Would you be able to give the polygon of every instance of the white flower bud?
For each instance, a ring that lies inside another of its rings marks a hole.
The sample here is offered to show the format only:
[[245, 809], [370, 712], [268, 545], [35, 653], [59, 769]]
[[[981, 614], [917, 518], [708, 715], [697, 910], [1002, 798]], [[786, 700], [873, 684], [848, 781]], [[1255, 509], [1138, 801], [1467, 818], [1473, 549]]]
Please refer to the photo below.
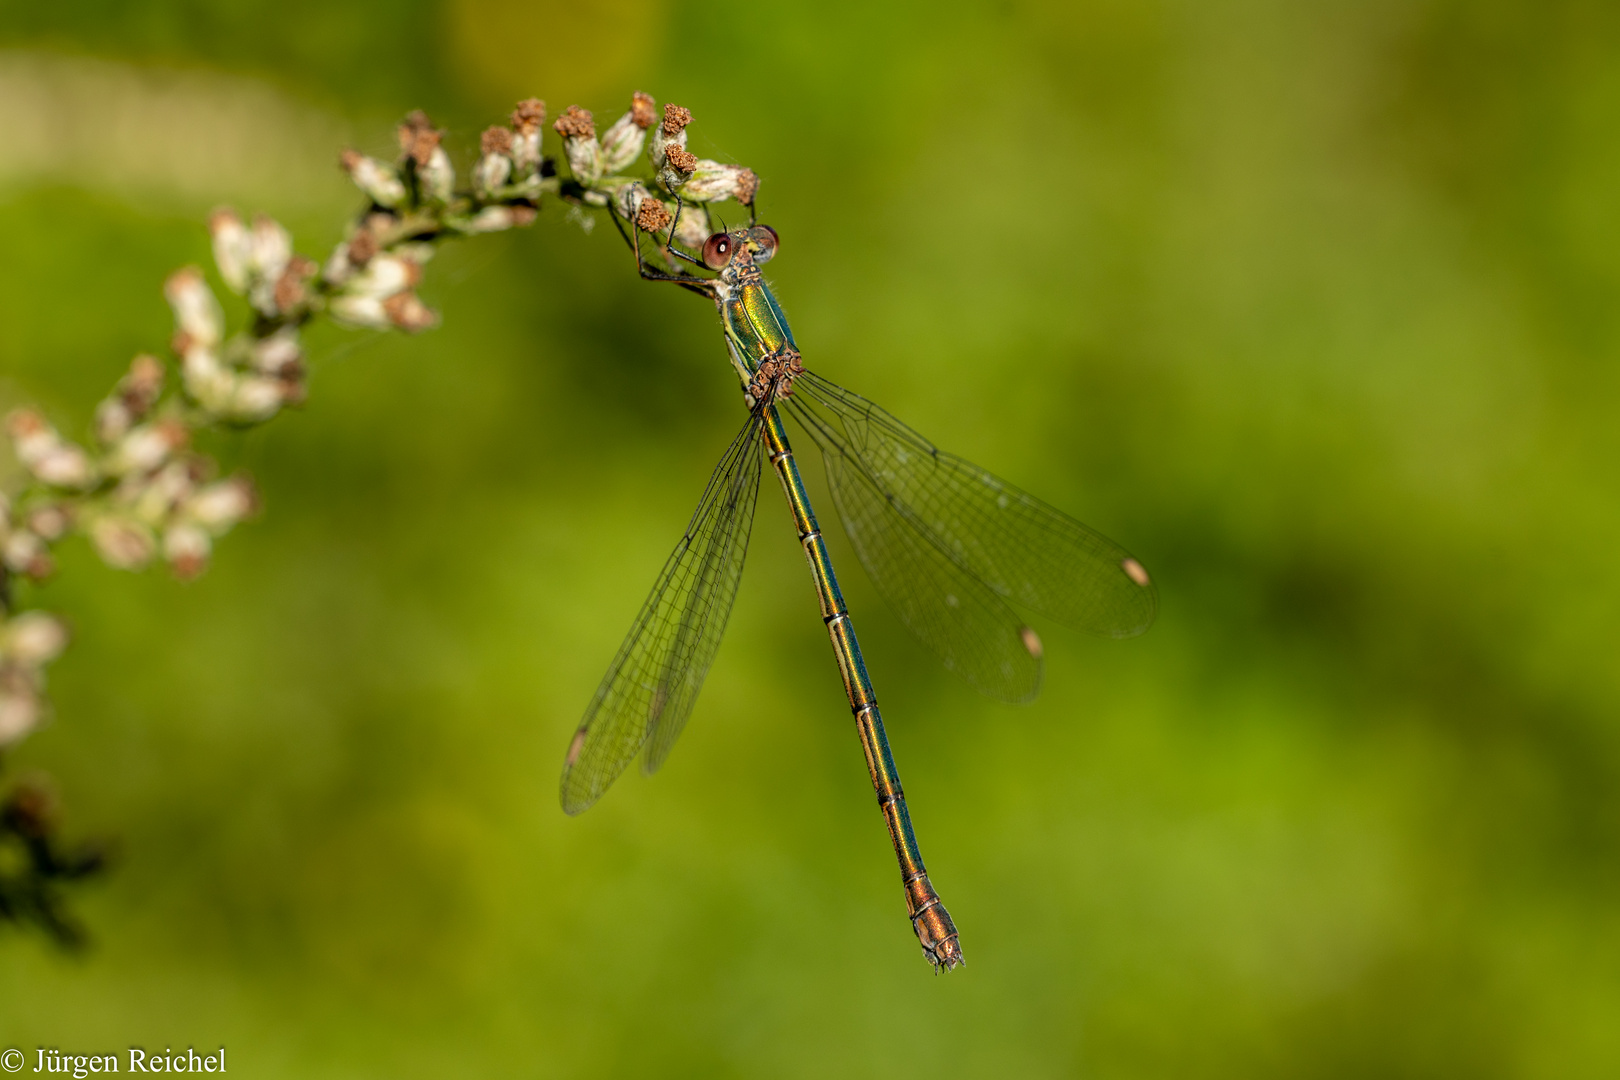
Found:
[[182, 372], [186, 391], [201, 407], [216, 418], [239, 423], [258, 423], [270, 418], [287, 402], [300, 398], [302, 391], [299, 381], [286, 375], [270, 376], [233, 370], [222, 363], [216, 354], [208, 350], [192, 349], [184, 358]]
[[396, 208], [405, 201], [407, 189], [394, 168], [376, 159], [351, 150], [345, 150], [340, 159], [341, 165], [358, 188], [376, 204], [387, 208]]
[[108, 515], [97, 518], [90, 527], [89, 533], [93, 544], [105, 562], [117, 569], [137, 569], [145, 565], [153, 555], [155, 544], [150, 530], [140, 522], [124, 516]]
[[291, 237], [287, 230], [270, 217], [261, 214], [255, 216], [251, 233], [252, 241], [251, 256], [248, 267], [250, 273], [264, 279], [273, 280], [281, 275], [292, 255]]
[[541, 99], [531, 98], [519, 103], [512, 115], [513, 136], [511, 154], [515, 169], [520, 176], [529, 176], [537, 170], [541, 160], [541, 135], [546, 113], [545, 103]]
[[452, 195], [455, 181], [454, 169], [445, 150], [440, 146], [433, 149], [426, 164], [418, 167], [418, 177], [423, 200], [442, 204], [448, 202]]
[[563, 137], [565, 154], [574, 177], [582, 183], [589, 184], [602, 177], [604, 163], [601, 145], [596, 141], [592, 113], [577, 106], [571, 106], [555, 121], [553, 128]]
[[419, 273], [421, 267], [431, 260], [436, 251], [433, 244], [429, 242], [401, 242], [393, 246], [392, 253], [398, 257], [409, 261], [415, 264]]
[[240, 422], [256, 423], [266, 420], [275, 414], [288, 399], [288, 386], [283, 380], [254, 375], [236, 376], [225, 414], [228, 418]]
[[442, 136], [423, 111], [417, 110], [409, 114], [397, 130], [401, 150], [415, 170], [420, 201], [443, 203], [449, 199], [454, 185], [454, 170], [441, 145]]
[[0, 678], [0, 747], [12, 745], [27, 735], [38, 725], [42, 711], [42, 705], [38, 693], [27, 679], [20, 677]]
[[474, 172], [474, 181], [476, 189], [482, 194], [486, 196], [506, 185], [511, 178], [513, 165], [511, 159], [504, 154], [487, 154], [481, 158]]
[[196, 525], [182, 522], [172, 526], [165, 531], [163, 538], [163, 556], [173, 569], [176, 575], [184, 579], [195, 577], [206, 568], [211, 552], [212, 542], [208, 532]]
[[383, 329], [391, 325], [381, 297], [365, 294], [342, 294], [329, 301], [328, 311], [337, 322], [354, 327]]
[[394, 254], [387, 254], [371, 258], [363, 271], [351, 278], [343, 290], [348, 294], [374, 297], [380, 299], [413, 287], [421, 280], [421, 268], [414, 260]]
[[193, 343], [183, 351], [181, 369], [182, 384], [187, 394], [207, 411], [219, 415], [225, 411], [232, 389], [232, 378], [214, 349]]
[[164, 524], [182, 503], [191, 496], [198, 478], [198, 465], [196, 461], [177, 460], [171, 462], [155, 474], [128, 477], [119, 485], [115, 501], [127, 507], [137, 520], [155, 527]]
[[176, 451], [183, 447], [189, 439], [189, 433], [182, 423], [174, 419], [167, 419], [133, 428], [108, 454], [104, 466], [111, 475], [118, 476], [139, 472], [149, 472], [159, 467]]
[[62, 538], [71, 527], [72, 519], [68, 510], [64, 505], [47, 504], [31, 509], [26, 517], [26, 528], [46, 542], [54, 542]]
[[[223, 315], [217, 300], [195, 267], [187, 267], [171, 275], [164, 287], [165, 294], [174, 312], [178, 330], [189, 342], [207, 347], [218, 345], [223, 337]], [[176, 350], [184, 352], [186, 348], [181, 347]]]
[[249, 232], [235, 212], [227, 208], [217, 210], [210, 216], [209, 223], [216, 265], [224, 282], [233, 291], [240, 294], [246, 290], [253, 245]]
[[[283, 282], [293, 258], [290, 234], [274, 220], [264, 215], [256, 215], [251, 233], [251, 255], [247, 264], [250, 300], [254, 307], [263, 314], [274, 316], [286, 305], [280, 303]], [[313, 272], [313, 266], [307, 266], [308, 271]]]
[[511, 129], [493, 125], [485, 131], [481, 138], [481, 156], [473, 171], [475, 189], [486, 196], [507, 184], [512, 175], [513, 163], [511, 155], [513, 148], [513, 133]]
[[38, 535], [26, 530], [17, 530], [9, 533], [0, 545], [0, 559], [10, 571], [38, 579], [49, 576], [54, 568], [54, 563], [43, 540]]
[[184, 503], [180, 511], [187, 519], [217, 535], [223, 533], [257, 509], [257, 495], [251, 481], [245, 476], [236, 476], [198, 488]]
[[641, 153], [646, 143], [646, 132], [656, 121], [653, 98], [638, 91], [633, 97], [631, 109], [617, 120], [603, 135], [601, 140], [603, 167], [606, 174], [610, 175], [618, 173], [630, 166]]
[[251, 361], [254, 368], [261, 373], [281, 377], [295, 377], [301, 373], [302, 354], [296, 327], [284, 326], [270, 336], [256, 340], [251, 347]]
[[683, 199], [700, 202], [714, 202], [733, 199], [742, 204], [752, 203], [758, 187], [758, 178], [752, 170], [736, 165], [725, 164], [705, 159], [699, 159], [691, 176], [680, 190]]
[[387, 216], [373, 214], [349, 238], [339, 243], [328, 262], [324, 272], [328, 282], [335, 285], [344, 283], [378, 253], [380, 246], [375, 227], [387, 228], [384, 222], [373, 220]]
[[32, 475], [43, 483], [60, 488], [81, 489], [93, 486], [97, 478], [95, 469], [88, 454], [77, 446], [63, 439], [38, 413], [28, 409], [13, 411], [7, 419], [7, 426], [14, 443], [17, 458]]
[[95, 421], [96, 438], [104, 445], [110, 445], [122, 437], [132, 425], [144, 417], [161, 394], [164, 373], [162, 364], [153, 356], [142, 354], [135, 357], [129, 372], [120, 380], [113, 394], [98, 405]]
[[58, 618], [42, 611], [29, 611], [19, 615], [0, 626], [0, 650], [9, 658], [27, 667], [38, 668], [57, 658], [67, 645], [69, 636], [66, 625]]
[[134, 420], [130, 410], [124, 401], [115, 397], [106, 399], [98, 404], [94, 421], [94, 426], [97, 440], [104, 445], [115, 442], [128, 431]]
[[322, 272], [326, 280], [335, 285], [343, 284], [354, 271], [355, 265], [351, 260], [349, 241], [340, 241], [335, 247]]
[[458, 223], [457, 227], [462, 231], [469, 234], [493, 232], [528, 224], [535, 220], [537, 214], [534, 209], [526, 206], [495, 205], [486, 207], [473, 217]]

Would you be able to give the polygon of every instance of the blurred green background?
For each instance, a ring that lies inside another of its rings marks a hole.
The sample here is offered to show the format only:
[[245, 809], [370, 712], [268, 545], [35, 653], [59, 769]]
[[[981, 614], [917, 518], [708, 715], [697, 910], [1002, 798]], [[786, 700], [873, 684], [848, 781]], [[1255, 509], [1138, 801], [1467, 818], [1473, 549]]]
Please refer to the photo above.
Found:
[[713, 311], [688, 294], [641, 284], [612, 232], [583, 233], [552, 203], [534, 229], [447, 249], [422, 288], [445, 321], [421, 338], [319, 330], [309, 407], [213, 449], [259, 478], [267, 505], [194, 584], [107, 570], [77, 541], [31, 602], [71, 616], [77, 641], [50, 674], [57, 717], [7, 762], [56, 777], [72, 834], [121, 837], [119, 868], [78, 900], [98, 943], [78, 959], [15, 932], [0, 938], [0, 1044], [81, 1052], [226, 1044], [232, 1071], [251, 1076], [1611, 1077], [1620, 1072], [1620, 495], [1620, 8], [1600, 0], [951, 4], [337, 3], [326, 0], [0, 6], [0, 406], [35, 400], [74, 433], [135, 352], [167, 341], [164, 275], [208, 256], [203, 217], [218, 202], [277, 214], [308, 253], [327, 253], [356, 199], [333, 162], [345, 142], [388, 153], [397, 116], [426, 107], [465, 163], [480, 129], [530, 93], [615, 116], [636, 88], [694, 110], [693, 149], [753, 166], [784, 248], [772, 275], [810, 365], [1123, 542], [1156, 574], [1163, 615], [1144, 639], [1101, 642], [1037, 621], [1050, 657], [1044, 696], [1022, 710], [983, 700], [941, 668], [880, 603], [839, 535], [836, 547], [934, 880], [961, 926], [969, 967], [936, 979], [921, 960], [801, 556], [770, 482], [729, 636], [681, 745], [655, 780], [629, 774], [585, 817], [564, 818], [554, 788], [567, 738], [740, 417]]

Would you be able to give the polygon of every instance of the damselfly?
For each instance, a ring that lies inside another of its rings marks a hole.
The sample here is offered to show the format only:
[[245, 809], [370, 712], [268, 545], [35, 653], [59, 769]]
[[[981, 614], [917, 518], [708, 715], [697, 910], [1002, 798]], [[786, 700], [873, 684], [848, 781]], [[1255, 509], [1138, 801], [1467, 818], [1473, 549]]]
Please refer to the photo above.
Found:
[[927, 960], [939, 971], [963, 962], [957, 930], [926, 874], [873, 690], [834, 570], [787, 437], [782, 414], [791, 415], [822, 451], [830, 490], [850, 541], [874, 583], [902, 621], [980, 691], [1007, 702], [1027, 702], [1038, 692], [1042, 667], [1041, 640], [1012, 607], [1025, 606], [1064, 624], [1115, 638], [1140, 634], [1156, 616], [1156, 592], [1142, 564], [1104, 536], [977, 466], [940, 450], [875, 404], [806, 370], [785, 318], [759, 268], [778, 251], [778, 236], [768, 225], [711, 234], [696, 257], [674, 246], [678, 215], [664, 247], [672, 256], [715, 275], [658, 270], [643, 259], [636, 225], [630, 226], [639, 272], [649, 280], [670, 281], [710, 298], [717, 304], [732, 364], [744, 387], [749, 416], [722, 456], [685, 531], [606, 673], [568, 749], [561, 781], [561, 804], [571, 815], [589, 808], [638, 754], [649, 774], [663, 764], [690, 713], [719, 645], [740, 581], [764, 461], [774, 468], [786, 493], [903, 878], [908, 913]]

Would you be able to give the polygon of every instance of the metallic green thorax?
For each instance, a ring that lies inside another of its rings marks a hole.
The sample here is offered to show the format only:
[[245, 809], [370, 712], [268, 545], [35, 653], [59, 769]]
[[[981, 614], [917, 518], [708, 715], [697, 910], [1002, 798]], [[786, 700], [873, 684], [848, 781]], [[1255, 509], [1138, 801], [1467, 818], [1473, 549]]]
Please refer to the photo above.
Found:
[[910, 917], [926, 957], [937, 968], [949, 969], [963, 962], [956, 927], [927, 877], [875, 696], [834, 570], [774, 401], [791, 392], [792, 377], [803, 369], [787, 321], [760, 273], [744, 231], [739, 231], [736, 253], [713, 285], [733, 363], [761, 416], [761, 438], [771, 462], [779, 475], [808, 563], [874, 785], [900, 866]]
[[796, 357], [797, 349], [785, 316], [762, 276], [747, 245], [740, 243], [736, 254], [715, 283], [716, 299], [733, 362], [746, 385], [765, 360], [789, 350]]

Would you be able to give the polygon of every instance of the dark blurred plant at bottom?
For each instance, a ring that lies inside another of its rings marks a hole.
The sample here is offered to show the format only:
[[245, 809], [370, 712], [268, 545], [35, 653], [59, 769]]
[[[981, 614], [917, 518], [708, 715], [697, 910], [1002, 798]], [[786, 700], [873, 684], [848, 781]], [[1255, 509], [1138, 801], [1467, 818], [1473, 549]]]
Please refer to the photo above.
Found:
[[93, 876], [107, 868], [110, 845], [96, 840], [68, 846], [59, 836], [59, 802], [47, 779], [32, 775], [16, 782], [0, 803], [0, 918], [21, 926], [34, 925], [66, 949], [80, 949], [88, 942], [85, 930], [67, 908], [62, 886]]

